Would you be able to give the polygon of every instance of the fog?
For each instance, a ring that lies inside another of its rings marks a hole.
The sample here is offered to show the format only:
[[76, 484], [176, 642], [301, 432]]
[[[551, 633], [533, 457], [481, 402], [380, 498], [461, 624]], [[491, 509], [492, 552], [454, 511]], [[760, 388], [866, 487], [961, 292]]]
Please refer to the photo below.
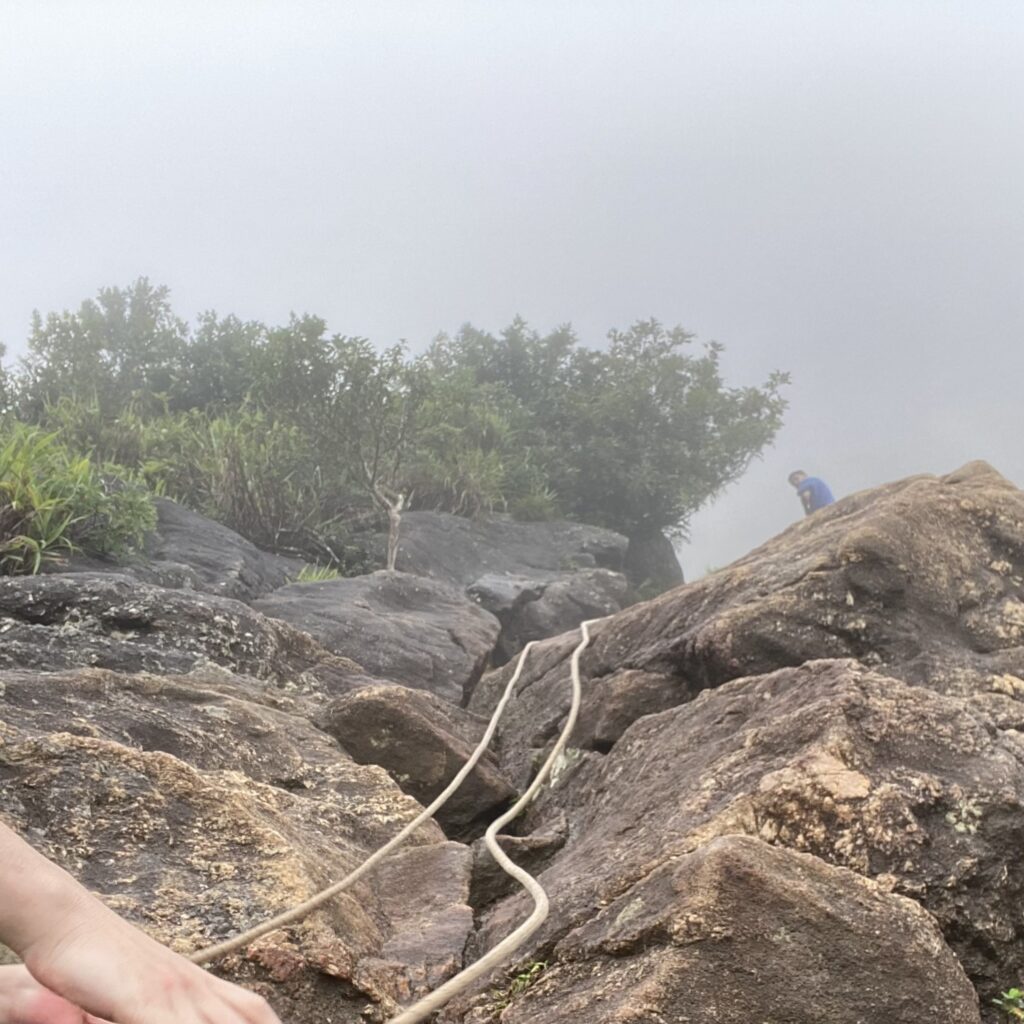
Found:
[[690, 577], [736, 558], [802, 515], [786, 476], [795, 467], [823, 476], [838, 495], [911, 473], [949, 471], [971, 458], [986, 458], [1018, 483], [1024, 482], [1021, 399], [1024, 364], [1024, 6], [1015, 0], [970, 2], [599, 2], [500, 0], [318, 3], [293, 0], [159, 4], [4, 0], [0, 7], [0, 339], [18, 355], [33, 311], [73, 307], [104, 285], [126, 284], [141, 274], [168, 286], [181, 316], [207, 309], [280, 323], [291, 311], [321, 314], [333, 331], [419, 346], [466, 321], [497, 331], [519, 313], [542, 330], [571, 320], [585, 344], [599, 345], [607, 329], [650, 315], [724, 344], [729, 382], [759, 384], [773, 368], [792, 372], [786, 426], [760, 462], [694, 519], [681, 559]]

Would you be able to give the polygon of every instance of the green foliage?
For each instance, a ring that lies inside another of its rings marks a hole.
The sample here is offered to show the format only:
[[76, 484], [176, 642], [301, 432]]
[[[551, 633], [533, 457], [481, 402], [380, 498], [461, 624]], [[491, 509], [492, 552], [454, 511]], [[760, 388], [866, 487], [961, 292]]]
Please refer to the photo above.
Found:
[[1017, 988], [1011, 988], [1001, 994], [999, 998], [993, 1000], [993, 1004], [1003, 1012], [1009, 1020], [1024, 1020], [1024, 990]]
[[83, 302], [77, 312], [50, 313], [45, 319], [37, 312], [33, 315], [28, 358], [23, 362], [18, 411], [23, 418], [39, 420], [45, 406], [69, 395], [96, 400], [105, 413], [112, 415], [131, 400], [159, 408], [179, 381], [183, 355], [188, 337], [188, 326], [171, 312], [168, 288], [154, 287], [143, 277], [127, 288], [102, 288], [96, 299]]
[[185, 478], [175, 471], [184, 468], [182, 460], [172, 460], [168, 468], [161, 470], [169, 494], [191, 502], [195, 507], [266, 548], [286, 547], [287, 540], [318, 519], [317, 470], [307, 442], [298, 428], [272, 421], [262, 412], [244, 409], [234, 415], [212, 418], [196, 417], [184, 439], [190, 455]]
[[328, 419], [334, 428], [334, 440], [341, 443], [349, 471], [378, 501], [380, 489], [404, 493], [408, 490], [407, 459], [416, 442], [420, 408], [424, 399], [424, 379], [418, 367], [407, 363], [403, 346], [395, 346], [378, 353], [366, 339], [338, 337], [334, 343], [335, 384]]
[[220, 320], [214, 312], [206, 312], [199, 317], [197, 327], [191, 342], [182, 350], [182, 368], [176, 378], [170, 404], [174, 410], [202, 410], [213, 413], [222, 413], [241, 406], [250, 395], [262, 373], [269, 369], [260, 357], [268, 344], [268, 333], [265, 326], [257, 322], [244, 322], [232, 315]]
[[114, 466], [101, 466], [87, 457], [73, 455], [55, 436], [31, 427], [16, 424], [0, 431], [0, 571], [7, 573], [36, 573], [45, 562], [79, 550], [96, 555], [120, 555], [140, 545], [146, 533], [155, 526], [155, 514], [149, 494], [136, 483], [126, 482], [124, 473]]
[[493, 989], [490, 994], [493, 1008], [498, 1011], [506, 1009], [516, 997], [529, 990], [539, 979], [548, 966], [547, 962], [534, 960], [525, 964], [512, 975], [507, 986], [503, 989]]
[[378, 564], [380, 554], [359, 535], [382, 526], [389, 507], [433, 509], [471, 516], [499, 510], [525, 520], [566, 516], [615, 529], [636, 539], [684, 529], [693, 513], [731, 481], [771, 442], [782, 420], [784, 375], [772, 375], [761, 387], [728, 387], [722, 377], [717, 344], [698, 348], [687, 332], [649, 320], [610, 334], [605, 347], [582, 347], [568, 325], [542, 336], [518, 318], [496, 337], [467, 325], [453, 337], [440, 336], [416, 359], [400, 346], [378, 351], [367, 339], [327, 334], [325, 322], [315, 316], [294, 316], [280, 328], [205, 312], [192, 329], [172, 312], [167, 291], [141, 279], [126, 288], [106, 288], [76, 311], [34, 317], [28, 357], [10, 376], [0, 372], [0, 403], [22, 419], [58, 434], [64, 446], [97, 462], [123, 465], [146, 485], [228, 525], [258, 544], [348, 572]]
[[341, 578], [341, 573], [335, 568], [328, 566], [322, 566], [318, 564], [308, 564], [303, 566], [293, 582], [306, 583], [322, 582]]
[[788, 378], [776, 373], [761, 387], [728, 388], [720, 375], [720, 346], [711, 343], [695, 354], [692, 337], [680, 328], [667, 329], [655, 320], [639, 321], [626, 331], [611, 331], [607, 349], [581, 348], [567, 326], [542, 337], [518, 319], [498, 339], [467, 326], [453, 339], [439, 338], [424, 357], [433, 375], [447, 382], [462, 380], [464, 389], [487, 397], [489, 407], [499, 409], [517, 451], [526, 451], [555, 498], [550, 504], [581, 520], [605, 526], [634, 537], [669, 530], [683, 531], [693, 512], [740, 474], [775, 436], [786, 404], [779, 393]]
[[680, 328], [668, 330], [654, 320], [639, 322], [625, 332], [612, 331], [607, 351], [577, 350], [571, 363], [564, 426], [564, 479], [575, 515], [589, 511], [590, 520], [633, 537], [668, 530], [684, 530], [688, 519], [711, 497], [736, 478], [774, 436], [780, 425], [785, 404], [778, 391], [786, 378], [774, 374], [763, 388], [727, 388], [720, 375], [720, 347], [710, 343], [697, 355], [689, 351], [694, 339]]
[[491, 511], [517, 511], [530, 518], [540, 518], [554, 510], [555, 500], [542, 470], [532, 463], [529, 448], [524, 445], [511, 401], [497, 389], [473, 384], [465, 375], [431, 379], [427, 370], [430, 389], [421, 409], [421, 434], [409, 473], [416, 506], [472, 516]]

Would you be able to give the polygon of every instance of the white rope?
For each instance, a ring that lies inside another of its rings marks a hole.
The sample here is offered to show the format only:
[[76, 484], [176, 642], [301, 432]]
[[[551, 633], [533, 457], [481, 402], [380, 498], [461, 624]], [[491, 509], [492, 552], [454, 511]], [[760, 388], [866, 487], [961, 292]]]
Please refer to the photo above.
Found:
[[[486, 845], [502, 869], [522, 884], [534, 899], [534, 910], [526, 921], [485, 955], [418, 1002], [390, 1020], [387, 1024], [415, 1024], [434, 1012], [478, 978], [508, 957], [540, 927], [547, 917], [549, 903], [546, 893], [534, 878], [508, 858], [496, 840], [498, 831], [518, 816], [534, 798], [567, 744], [578, 715], [581, 696], [579, 658], [590, 642], [589, 627], [599, 618], [581, 623], [581, 641], [574, 650], [571, 659], [572, 696], [569, 714], [558, 740], [530, 786], [513, 806], [490, 825], [485, 834]], [[479, 743], [467, 761], [442, 793], [412, 821], [348, 875], [300, 904], [230, 939], [198, 951], [189, 958], [197, 964], [209, 963], [241, 948], [270, 932], [299, 921], [351, 886], [400, 845], [443, 806], [458, 789], [488, 748], [500, 719], [520, 677], [528, 655], [537, 642], [532, 640], [525, 648]]]
[[424, 998], [390, 1020], [387, 1024], [416, 1024], [440, 1008], [480, 977], [509, 957], [543, 924], [548, 915], [549, 903], [547, 895], [536, 879], [510, 860], [496, 840], [498, 831], [518, 816], [534, 798], [563, 751], [575, 725], [581, 700], [581, 686], [579, 670], [580, 655], [589, 643], [589, 626], [598, 620], [588, 620], [581, 624], [581, 641], [573, 652], [571, 661], [572, 699], [568, 717], [557, 742], [530, 786], [513, 806], [489, 826], [485, 834], [485, 842], [490, 852], [503, 870], [522, 884], [534, 899], [534, 910], [520, 926], [486, 954]]

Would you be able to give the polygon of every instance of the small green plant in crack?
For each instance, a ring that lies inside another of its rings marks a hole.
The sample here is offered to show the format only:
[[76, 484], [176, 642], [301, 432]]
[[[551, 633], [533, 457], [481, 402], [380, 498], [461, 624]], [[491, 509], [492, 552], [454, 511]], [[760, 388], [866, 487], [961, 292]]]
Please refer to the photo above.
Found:
[[1005, 1014], [1008, 1020], [1024, 1020], [1024, 990], [1017, 988], [1011, 988], [1001, 994], [999, 998], [993, 1000], [993, 1004]]
[[319, 564], [305, 564], [295, 578], [295, 582], [304, 583], [309, 583], [322, 582], [341, 578], [341, 574], [338, 569], [330, 566], [322, 566]]
[[515, 998], [530, 989], [537, 981], [548, 965], [546, 961], [538, 961], [534, 960], [527, 963], [513, 976], [505, 989], [496, 989], [491, 991], [492, 1004], [495, 1009], [500, 1011], [508, 1007]]
[[947, 813], [945, 817], [946, 821], [951, 824], [956, 832], [964, 834], [976, 834], [983, 810], [974, 802], [969, 800], [959, 800], [955, 809]]

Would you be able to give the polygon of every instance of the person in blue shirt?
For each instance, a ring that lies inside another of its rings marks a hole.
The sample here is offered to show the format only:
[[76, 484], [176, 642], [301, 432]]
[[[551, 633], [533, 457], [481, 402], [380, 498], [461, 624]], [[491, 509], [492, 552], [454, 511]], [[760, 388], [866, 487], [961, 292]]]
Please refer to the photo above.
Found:
[[833, 503], [834, 498], [830, 489], [824, 481], [817, 477], [808, 476], [804, 471], [799, 470], [791, 473], [788, 479], [791, 485], [795, 487], [805, 510], [805, 515], [809, 515], [815, 511]]

